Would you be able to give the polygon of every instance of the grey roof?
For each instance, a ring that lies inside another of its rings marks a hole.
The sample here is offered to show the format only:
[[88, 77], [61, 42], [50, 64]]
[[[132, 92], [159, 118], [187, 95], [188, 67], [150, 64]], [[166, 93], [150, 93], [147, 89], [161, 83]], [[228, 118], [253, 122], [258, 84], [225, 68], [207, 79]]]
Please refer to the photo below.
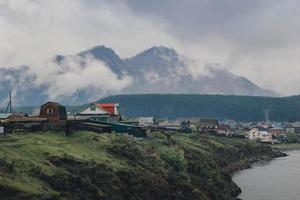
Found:
[[295, 122], [293, 125], [293, 127], [298, 127], [296, 128], [300, 127], [300, 122]]
[[12, 115], [12, 113], [0, 113], [0, 119], [6, 119]]
[[291, 124], [288, 124], [284, 127], [287, 128], [293, 128], [295, 127]]
[[218, 125], [218, 120], [216, 119], [200, 119], [199, 122], [200, 125], [215, 125], [213, 126]]
[[270, 130], [284, 130], [284, 128], [282, 127], [272, 127], [274, 128], [270, 128]]
[[267, 131], [268, 129], [262, 126], [255, 126], [257, 127], [253, 127], [259, 130], [260, 131]]

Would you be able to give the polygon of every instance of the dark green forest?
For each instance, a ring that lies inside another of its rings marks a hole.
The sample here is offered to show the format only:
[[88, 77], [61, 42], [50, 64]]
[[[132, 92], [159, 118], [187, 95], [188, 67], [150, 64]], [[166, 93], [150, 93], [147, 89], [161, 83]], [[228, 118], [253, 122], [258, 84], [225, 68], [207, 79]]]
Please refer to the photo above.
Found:
[[264, 120], [279, 121], [287, 121], [291, 122], [296, 121], [300, 121], [300, 96], [282, 97], [262, 97], [244, 96], [222, 95], [208, 95], [186, 94], [139, 94], [135, 95], [121, 95], [109, 96], [98, 101], [101, 102], [113, 102], [120, 103], [120, 113], [128, 117], [149, 116], [153, 116], [157, 118], [164, 118], [173, 119], [181, 117], [197, 117], [218, 118], [219, 120], [230, 119], [241, 121], [260, 121]]

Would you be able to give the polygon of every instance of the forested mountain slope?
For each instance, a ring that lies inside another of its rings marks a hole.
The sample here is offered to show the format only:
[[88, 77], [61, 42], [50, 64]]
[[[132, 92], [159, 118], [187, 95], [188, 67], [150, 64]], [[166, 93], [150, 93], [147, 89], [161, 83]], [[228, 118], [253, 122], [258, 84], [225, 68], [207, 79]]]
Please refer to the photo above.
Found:
[[101, 102], [116, 102], [120, 103], [120, 112], [129, 117], [148, 116], [153, 116], [159, 118], [167, 118], [174, 119], [180, 117], [211, 117], [221, 119], [232, 119], [240, 121], [259, 121], [263, 120], [282, 121], [300, 121], [300, 96], [282, 97], [258, 97], [244, 96], [222, 95], [207, 95], [185, 94], [141, 94], [139, 95], [123, 95], [109, 96], [98, 101]]

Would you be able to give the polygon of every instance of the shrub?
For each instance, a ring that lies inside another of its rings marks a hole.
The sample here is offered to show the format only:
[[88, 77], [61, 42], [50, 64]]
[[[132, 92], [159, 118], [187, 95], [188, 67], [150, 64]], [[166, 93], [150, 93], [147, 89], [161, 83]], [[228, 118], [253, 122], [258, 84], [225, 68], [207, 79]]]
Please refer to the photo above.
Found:
[[184, 156], [184, 151], [177, 148], [171, 147], [163, 147], [159, 150], [160, 152], [160, 156], [163, 161], [164, 161], [171, 167], [176, 171], [180, 171], [185, 170], [186, 166], [186, 164]]
[[12, 163], [8, 163], [7, 168], [10, 173], [12, 173], [14, 171], [15, 165], [15, 161], [10, 162]]
[[34, 176], [40, 176], [42, 171], [41, 167], [37, 165], [36, 165], [31, 168], [29, 173]]
[[288, 133], [287, 135], [288, 139], [288, 143], [299, 143], [300, 141], [300, 136], [296, 134], [292, 133]]

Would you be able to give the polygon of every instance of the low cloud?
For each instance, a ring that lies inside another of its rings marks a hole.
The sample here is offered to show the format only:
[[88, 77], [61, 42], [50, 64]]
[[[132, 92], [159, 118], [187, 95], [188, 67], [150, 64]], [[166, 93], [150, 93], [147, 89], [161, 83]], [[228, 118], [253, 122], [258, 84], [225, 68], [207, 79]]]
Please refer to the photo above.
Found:
[[[28, 66], [13, 68], [0, 69], [0, 88], [3, 93], [0, 97], [4, 100], [0, 104], [2, 108], [6, 106], [8, 102], [7, 96], [10, 90], [12, 90], [13, 106], [24, 105], [24, 102], [28, 102], [28, 97], [27, 93], [32, 93], [37, 95], [36, 97], [46, 96], [48, 100], [66, 102], [73, 105], [97, 100], [105, 96], [117, 93], [131, 84], [133, 80], [130, 76], [125, 74], [121, 77], [119, 77], [104, 63], [91, 56], [87, 56], [83, 58], [79, 56], [66, 56], [59, 64], [53, 60], [49, 60], [45, 62], [33, 64]], [[36, 102], [30, 102], [34, 105]], [[35, 99], [35, 97], [31, 97], [30, 98]]]
[[[106, 95], [116, 93], [128, 86], [132, 82], [132, 78], [126, 74], [120, 78], [113, 72], [110, 69], [106, 64], [93, 58], [92, 56], [88, 56], [83, 59], [81, 56], [66, 56], [59, 64], [53, 60], [40, 64], [42, 65], [35, 64], [30, 67], [30, 73], [36, 77], [34, 84], [40, 86], [46, 86], [46, 93], [50, 100], [59, 100], [73, 96], [76, 101], [76, 93], [80, 92], [89, 93], [89, 97], [93, 99], [86, 99], [89, 100], [97, 100]], [[44, 70], [40, 71], [41, 65]]]
[[166, 24], [147, 20], [131, 12], [124, 2], [102, 1], [68, 0], [53, 0], [49, 1], [39, 0], [0, 0], [0, 67], [6, 67], [38, 62], [43, 61], [57, 54], [73, 54], [83, 49], [87, 49], [97, 45], [103, 45], [112, 47], [118, 51], [116, 52], [124, 57], [131, 56], [140, 51], [154, 45], [165, 45], [172, 46], [177, 42], [166, 30]]
[[[163, 45], [173, 47], [181, 53], [187, 55], [197, 61], [189, 68], [195, 77], [202, 73], [208, 73], [205, 69], [206, 63], [218, 63], [235, 74], [245, 76], [262, 87], [271, 89], [286, 95], [300, 93], [299, 84], [300, 62], [298, 54], [300, 50], [300, 15], [298, 9], [300, 5], [299, 0], [255, 0], [251, 1], [219, 0], [154, 0], [150, 1], [142, 0], [98, 0], [53, 0], [49, 1], [39, 0], [0, 0], [0, 67], [8, 67], [41, 62], [57, 54], [69, 55], [74, 54], [83, 49], [87, 49], [99, 44], [111, 47], [122, 57], [129, 57], [149, 47]], [[43, 76], [46, 64], [34, 70], [37, 76]], [[78, 73], [65, 74], [67, 79], [74, 75], [78, 80]]]
[[126, 0], [128, 5], [135, 14], [150, 18], [159, 18], [169, 25], [169, 31], [181, 42], [180, 45], [186, 55], [189, 55], [197, 60], [201, 65], [196, 64], [194, 69], [191, 70], [196, 73], [203, 72], [203, 66], [207, 63], [220, 63], [220, 65], [235, 73], [246, 77], [258, 84], [266, 88], [272, 89], [286, 95], [300, 93], [299, 85], [300, 79], [296, 77], [300, 72], [300, 61], [297, 54], [300, 50], [300, 13], [298, 9], [300, 5], [300, 1], [296, 0], [282, 1], [284, 0], [258, 0], [244, 1], [226, 0], [222, 1], [218, 0], [189, 0], [185, 1], [177, 0], [166, 0], [162, 1], [158, 0], [149, 1], [133, 0]]
[[34, 80], [34, 76], [33, 76], [27, 72], [29, 68], [25, 66], [20, 66], [22, 67], [10, 68], [6, 68], [0, 69], [0, 89], [2, 93], [0, 95], [2, 101], [0, 101], [0, 108], [6, 107], [8, 103], [8, 95], [11, 91], [12, 93], [13, 103], [16, 105], [20, 105], [25, 100], [26, 100], [23, 94], [25, 93], [28, 88], [32, 88], [33, 87], [32, 82]]

